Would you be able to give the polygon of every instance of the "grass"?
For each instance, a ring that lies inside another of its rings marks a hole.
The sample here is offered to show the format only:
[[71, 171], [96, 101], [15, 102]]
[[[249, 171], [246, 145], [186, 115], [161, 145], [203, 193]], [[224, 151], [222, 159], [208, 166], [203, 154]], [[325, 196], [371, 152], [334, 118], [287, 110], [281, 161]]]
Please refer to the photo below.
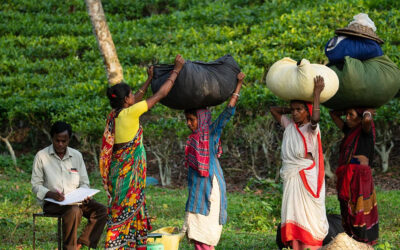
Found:
[[[276, 225], [279, 221], [280, 213], [280, 193], [275, 189], [271, 188], [262, 190], [246, 188], [243, 192], [228, 193], [228, 223], [224, 227], [221, 239], [217, 249], [278, 249], [275, 243]], [[30, 177], [30, 167], [23, 168], [23, 172], [17, 172], [9, 166], [0, 166], [0, 249], [32, 249], [32, 213], [41, 211], [31, 192]], [[166, 226], [181, 227], [183, 223], [185, 204], [187, 193], [186, 188], [176, 189], [171, 189], [149, 186], [146, 191], [148, 207], [150, 216], [154, 217], [152, 225], [154, 230]], [[386, 191], [377, 188], [380, 223], [380, 241], [376, 249], [400, 249], [400, 228], [400, 190]], [[38, 232], [36, 244], [38, 249], [56, 249], [56, 220], [49, 218], [38, 218], [37, 223]], [[326, 204], [328, 213], [339, 213], [339, 205], [335, 196], [328, 196]], [[100, 175], [96, 172], [90, 175], [91, 183], [94, 188], [101, 189]], [[95, 196], [95, 200], [105, 203], [107, 199], [103, 191]], [[180, 249], [193, 249], [186, 239], [180, 245]], [[104, 234], [99, 246], [102, 248], [104, 241]], [[84, 218], [81, 223], [87, 223]]]

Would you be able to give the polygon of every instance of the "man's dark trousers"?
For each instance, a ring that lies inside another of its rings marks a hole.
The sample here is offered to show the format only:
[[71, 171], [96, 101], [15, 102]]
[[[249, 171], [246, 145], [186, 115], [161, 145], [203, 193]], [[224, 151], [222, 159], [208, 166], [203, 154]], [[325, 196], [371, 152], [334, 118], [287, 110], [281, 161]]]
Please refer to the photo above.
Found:
[[[104, 229], [107, 219], [107, 208], [103, 205], [93, 200], [89, 200], [88, 202], [85, 202], [80, 205], [67, 205], [63, 206], [50, 202], [44, 202], [43, 210], [45, 213], [62, 215], [63, 223], [62, 229], [63, 233], [63, 249], [70, 250], [75, 250], [77, 245], [78, 244], [82, 244], [92, 248], [96, 248]], [[88, 219], [88, 223], [78, 240], [77, 238], [77, 230], [81, 221], [82, 216]]]

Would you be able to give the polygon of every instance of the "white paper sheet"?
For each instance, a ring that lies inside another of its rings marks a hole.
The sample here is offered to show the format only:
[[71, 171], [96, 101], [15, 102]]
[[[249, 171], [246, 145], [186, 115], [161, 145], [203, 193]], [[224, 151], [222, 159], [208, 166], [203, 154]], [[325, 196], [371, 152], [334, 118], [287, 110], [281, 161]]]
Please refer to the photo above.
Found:
[[61, 205], [67, 205], [81, 202], [88, 197], [90, 197], [94, 195], [100, 191], [101, 190], [93, 189], [83, 188], [79, 188], [65, 195], [65, 199], [64, 200], [60, 202], [50, 198], [45, 198], [44, 200], [55, 203]]

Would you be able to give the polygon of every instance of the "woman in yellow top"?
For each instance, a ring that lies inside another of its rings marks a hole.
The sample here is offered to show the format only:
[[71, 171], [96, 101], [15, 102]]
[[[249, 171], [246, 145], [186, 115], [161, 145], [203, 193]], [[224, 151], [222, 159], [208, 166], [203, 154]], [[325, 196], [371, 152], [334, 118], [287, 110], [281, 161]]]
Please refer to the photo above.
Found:
[[100, 171], [102, 175], [104, 187], [109, 197], [108, 212], [107, 231], [105, 249], [146, 249], [147, 236], [147, 232], [151, 229], [147, 215], [144, 191], [146, 178], [146, 157], [142, 139], [142, 129], [139, 125], [139, 117], [144, 113], [150, 109], [159, 101], [167, 95], [173, 86], [176, 79], [185, 62], [181, 56], [177, 55], [175, 59], [175, 66], [170, 75], [158, 92], [145, 101], [141, 100], [150, 83], [153, 75], [153, 67], [148, 68], [148, 78], [144, 85], [133, 95], [129, 85], [121, 83], [108, 88], [107, 93], [112, 109], [108, 117], [102, 143], [102, 147], [100, 155]]

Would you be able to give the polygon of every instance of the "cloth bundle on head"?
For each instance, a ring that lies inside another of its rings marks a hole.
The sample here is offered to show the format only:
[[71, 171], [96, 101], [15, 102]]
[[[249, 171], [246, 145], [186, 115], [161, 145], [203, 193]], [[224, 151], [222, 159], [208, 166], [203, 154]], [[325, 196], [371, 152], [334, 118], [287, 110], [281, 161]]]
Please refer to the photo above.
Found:
[[361, 37], [338, 35], [340, 36], [335, 36], [328, 41], [325, 46], [325, 54], [328, 58], [330, 64], [340, 63], [344, 63], [344, 58], [347, 56], [361, 60], [367, 60], [376, 57], [381, 56], [384, 54], [380, 45], [376, 41], [366, 38]]
[[376, 27], [373, 21], [369, 18], [367, 14], [363, 13], [361, 13], [353, 17], [355, 19], [345, 28], [338, 29], [334, 32], [339, 35], [349, 35], [358, 37], [362, 37], [371, 39], [381, 44], [385, 43], [384, 42], [381, 38], [379, 38], [375, 32], [376, 32]]
[[[226, 55], [211, 62], [194, 61], [186, 60], [185, 64], [177, 77], [173, 87], [166, 97], [160, 101], [162, 104], [174, 109], [195, 109], [203, 107], [215, 106], [220, 104], [227, 100], [231, 96], [235, 89], [237, 84], [237, 74], [241, 71], [239, 66], [231, 55]], [[175, 65], [164, 65], [154, 65], [154, 75], [151, 84], [151, 88], [154, 94], [158, 91], [170, 75]]]
[[279, 97], [285, 100], [296, 100], [313, 101], [314, 82], [314, 78], [319, 75], [324, 78], [325, 86], [321, 94], [320, 99], [321, 103], [325, 102], [335, 95], [339, 87], [339, 81], [335, 72], [326, 66], [321, 64], [311, 64], [307, 59], [303, 59], [298, 63], [290, 58], [286, 57], [274, 63], [269, 70], [266, 79], [266, 83], [269, 90]]
[[400, 68], [385, 55], [373, 58], [363, 61], [346, 56], [342, 67], [339, 65], [334, 65], [328, 66], [334, 71], [335, 71], [339, 79], [339, 90], [333, 97], [323, 104], [325, 106], [332, 109], [341, 110], [356, 107], [366, 107], [377, 108], [383, 105], [392, 99], [400, 89]]
[[[185, 149], [185, 166], [190, 167], [197, 171], [200, 176], [207, 177], [209, 176], [209, 156], [210, 152], [209, 147], [209, 130], [211, 123], [211, 112], [207, 109], [198, 109], [196, 111], [198, 127], [188, 138]], [[220, 157], [222, 154], [222, 150], [221, 143], [219, 140], [217, 151], [217, 157]]]

